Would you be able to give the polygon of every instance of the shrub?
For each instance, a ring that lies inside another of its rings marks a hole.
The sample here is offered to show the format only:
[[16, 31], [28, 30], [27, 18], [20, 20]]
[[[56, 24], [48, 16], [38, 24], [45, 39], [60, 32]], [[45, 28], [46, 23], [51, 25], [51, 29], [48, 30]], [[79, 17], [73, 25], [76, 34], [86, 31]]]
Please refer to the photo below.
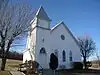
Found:
[[50, 57], [50, 61], [49, 65], [52, 70], [55, 70], [58, 66], [58, 59], [54, 54], [53, 52]]
[[80, 62], [73, 62], [73, 69], [83, 69], [83, 64]]
[[88, 61], [87, 63], [86, 61], [87, 67], [91, 67], [92, 65], [92, 63]]
[[86, 64], [86, 69], [87, 69], [92, 66], [92, 63], [89, 61], [87, 61]]

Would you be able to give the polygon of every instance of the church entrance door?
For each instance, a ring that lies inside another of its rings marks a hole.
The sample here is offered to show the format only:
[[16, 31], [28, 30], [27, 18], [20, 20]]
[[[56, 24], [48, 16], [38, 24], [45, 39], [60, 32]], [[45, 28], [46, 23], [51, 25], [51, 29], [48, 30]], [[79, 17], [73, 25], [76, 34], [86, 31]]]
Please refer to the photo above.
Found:
[[39, 57], [40, 61], [39, 59], [40, 64], [43, 68], [47, 68], [48, 64], [47, 63], [47, 55], [46, 51], [44, 47], [43, 46], [40, 50], [40, 54]]

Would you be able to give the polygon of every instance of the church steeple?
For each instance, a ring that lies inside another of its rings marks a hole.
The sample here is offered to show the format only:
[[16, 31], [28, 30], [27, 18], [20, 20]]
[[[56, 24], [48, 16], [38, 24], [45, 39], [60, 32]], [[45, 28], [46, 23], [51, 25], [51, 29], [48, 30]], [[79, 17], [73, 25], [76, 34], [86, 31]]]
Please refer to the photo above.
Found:
[[41, 5], [36, 14], [36, 16], [37, 18], [49, 21], [51, 21], [47, 14], [42, 6]]

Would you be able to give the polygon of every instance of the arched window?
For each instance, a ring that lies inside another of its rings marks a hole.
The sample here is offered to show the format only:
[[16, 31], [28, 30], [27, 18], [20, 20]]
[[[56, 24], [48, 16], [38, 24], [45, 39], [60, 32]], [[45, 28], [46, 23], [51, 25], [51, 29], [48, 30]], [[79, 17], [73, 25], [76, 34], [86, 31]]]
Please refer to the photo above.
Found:
[[64, 63], [66, 60], [66, 53], [63, 49], [62, 55], [62, 59]]
[[70, 51], [69, 54], [69, 60], [72, 61], [72, 51]]
[[58, 50], [56, 49], [54, 53], [56, 56], [57, 58], [58, 56]]
[[43, 46], [40, 50], [41, 55], [42, 54], [46, 54], [46, 51], [44, 47]]

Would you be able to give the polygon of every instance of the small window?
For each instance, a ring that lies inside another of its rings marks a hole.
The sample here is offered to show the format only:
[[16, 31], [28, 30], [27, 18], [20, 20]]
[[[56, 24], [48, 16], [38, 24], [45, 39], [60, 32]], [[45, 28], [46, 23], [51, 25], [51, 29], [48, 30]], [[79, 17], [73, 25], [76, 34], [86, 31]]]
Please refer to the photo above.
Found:
[[41, 55], [42, 54], [46, 54], [45, 48], [43, 46], [40, 50]]
[[65, 36], [63, 35], [61, 35], [61, 39], [64, 40], [65, 40]]
[[44, 38], [43, 37], [42, 42], [44, 42]]
[[66, 53], [63, 49], [62, 55], [62, 59], [64, 63], [66, 60]]
[[72, 61], [72, 51], [70, 51], [69, 54], [69, 60]]

